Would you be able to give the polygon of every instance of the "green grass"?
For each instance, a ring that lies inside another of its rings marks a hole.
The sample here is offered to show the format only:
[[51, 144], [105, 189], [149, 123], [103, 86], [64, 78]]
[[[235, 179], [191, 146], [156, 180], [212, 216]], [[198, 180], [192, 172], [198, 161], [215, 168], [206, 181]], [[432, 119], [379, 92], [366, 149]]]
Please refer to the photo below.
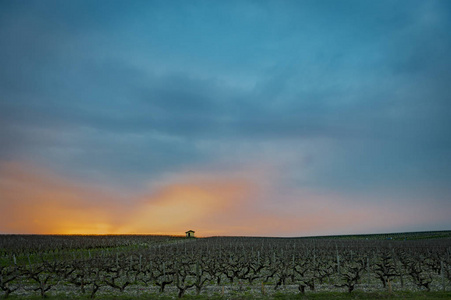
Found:
[[[187, 239], [183, 237], [179, 238], [172, 238], [167, 240], [151, 242], [140, 244], [125, 245], [94, 248], [89, 249], [87, 248], [78, 248], [50, 251], [37, 254], [30, 253], [32, 254], [23, 253], [19, 255], [16, 255], [16, 259], [17, 265], [26, 265], [40, 263], [44, 260], [49, 261], [59, 260], [60, 261], [65, 260], [82, 259], [86, 259], [90, 257], [95, 257], [103, 254], [110, 255], [125, 253], [135, 250], [146, 249], [152, 247], [156, 247], [160, 245], [165, 245], [174, 244]], [[0, 257], [0, 266], [9, 266], [13, 265], [13, 257]], [[0, 253], [7, 253], [8, 250], [0, 249]], [[196, 239], [190, 239], [190, 241], [194, 241]]]
[[289, 295], [279, 294], [275, 295], [274, 299], [451, 299], [451, 292], [395, 292], [391, 294], [387, 292], [359, 292], [357, 291], [352, 293], [340, 292], [330, 292], [308, 293], [304, 295], [297, 294], [293, 294]]
[[[314, 300], [329, 299], [451, 299], [451, 292], [394, 292], [390, 294], [387, 292], [361, 292], [357, 291], [352, 293], [340, 292], [321, 292], [307, 293], [304, 295], [297, 293], [285, 293], [279, 292], [271, 296], [259, 295], [259, 296], [245, 292], [228, 294], [222, 295], [218, 293], [209, 296], [205, 295], [196, 296], [192, 295], [185, 295], [182, 299], [219, 299], [223, 300], [228, 299], [233, 300], [262, 299], [260, 300], [273, 299], [278, 300], [301, 299], [310, 299]], [[94, 299], [104, 300], [123, 299], [127, 300], [138, 299], [156, 299], [161, 300], [178, 299], [175, 295], [152, 293], [146, 293], [136, 296], [128, 295], [125, 293], [121, 295], [99, 295]], [[51, 295], [45, 298], [50, 300], [77, 299], [91, 299], [87, 296], [60, 294], [62, 295]], [[21, 297], [16, 295], [12, 295], [7, 299], [19, 299], [34, 300], [43, 299], [38, 295], [26, 296]]]

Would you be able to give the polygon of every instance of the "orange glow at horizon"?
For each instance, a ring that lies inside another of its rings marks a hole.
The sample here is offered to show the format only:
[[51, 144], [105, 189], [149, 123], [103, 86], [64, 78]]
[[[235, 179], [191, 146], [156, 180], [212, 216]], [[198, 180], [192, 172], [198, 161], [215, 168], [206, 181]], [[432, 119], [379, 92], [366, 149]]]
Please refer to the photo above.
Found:
[[[159, 234], [182, 235], [187, 229], [195, 230], [198, 236], [228, 235], [293, 236], [338, 233], [355, 233], [373, 230], [390, 230], [391, 226], [404, 226], [418, 220], [412, 218], [416, 210], [393, 206], [387, 208], [376, 203], [363, 204], [359, 202], [341, 198], [337, 195], [324, 194], [300, 190], [293, 193], [292, 199], [283, 199], [277, 190], [272, 191], [270, 186], [258, 187], [258, 182], [264, 174], [250, 170], [248, 176], [221, 175], [217, 173], [195, 174], [184, 174], [175, 180], [168, 180], [157, 187], [137, 192], [129, 198], [125, 199], [112, 191], [90, 186], [84, 183], [66, 179], [48, 170], [23, 163], [9, 162], [0, 164], [0, 233], [67, 234]], [[421, 221], [426, 222], [434, 212], [432, 212]], [[435, 217], [446, 217], [436, 213]], [[271, 199], [276, 199], [284, 202], [275, 202]]]
[[[0, 170], [0, 194], [2, 195], [0, 215], [0, 232], [11, 233], [79, 234], [162, 234], [181, 235], [185, 230], [199, 226], [212, 214], [229, 210], [247, 195], [251, 189], [250, 184], [237, 180], [227, 179], [220, 182], [213, 181], [206, 183], [179, 183], [166, 186], [156, 192], [138, 196], [134, 199], [118, 199], [114, 194], [96, 190], [74, 182], [64, 180], [59, 176], [43, 169], [21, 163], [2, 163]], [[219, 233], [214, 230], [208, 229], [209, 234]]]
[[65, 234], [84, 233], [88, 234], [101, 233], [114, 233], [108, 214], [100, 209], [95, 203], [91, 203], [89, 199], [101, 198], [105, 197], [102, 192], [78, 186], [66, 181], [55, 175], [41, 169], [16, 163], [1, 164], [0, 177], [0, 191], [2, 196], [0, 228], [6, 232], [31, 233]]

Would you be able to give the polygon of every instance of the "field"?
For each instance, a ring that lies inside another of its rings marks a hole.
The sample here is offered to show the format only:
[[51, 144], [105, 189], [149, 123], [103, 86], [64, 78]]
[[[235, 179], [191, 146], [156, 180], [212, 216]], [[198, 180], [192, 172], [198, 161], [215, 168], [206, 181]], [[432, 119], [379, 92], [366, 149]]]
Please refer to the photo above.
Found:
[[77, 298], [124, 299], [175, 299], [179, 297], [202, 299], [220, 298], [225, 299], [324, 299], [333, 297], [339, 299], [351, 299], [398, 298], [402, 299], [451, 298], [451, 231], [434, 232], [295, 238], [231, 237], [216, 237], [189, 239], [173, 236], [132, 235], [104, 236], [28, 235], [0, 235], [0, 297], [35, 299], [42, 297], [57, 299]]

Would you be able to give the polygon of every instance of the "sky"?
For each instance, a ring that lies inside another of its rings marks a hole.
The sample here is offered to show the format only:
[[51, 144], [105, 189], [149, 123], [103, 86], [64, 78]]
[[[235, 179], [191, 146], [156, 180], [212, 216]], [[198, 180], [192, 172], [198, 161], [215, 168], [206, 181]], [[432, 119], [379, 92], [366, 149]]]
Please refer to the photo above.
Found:
[[0, 233], [87, 234], [182, 234], [191, 228], [200, 236], [228, 235], [251, 236], [299, 236], [442, 230], [451, 230], [451, 3], [447, 1], [374, 1], [366, 0], [326, 1], [106, 1], [0, 0]]

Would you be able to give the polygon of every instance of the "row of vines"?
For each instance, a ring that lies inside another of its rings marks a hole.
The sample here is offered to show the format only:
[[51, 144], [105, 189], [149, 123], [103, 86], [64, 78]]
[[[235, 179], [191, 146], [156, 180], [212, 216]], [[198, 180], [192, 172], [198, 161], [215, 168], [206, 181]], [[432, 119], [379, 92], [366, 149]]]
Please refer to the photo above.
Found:
[[78, 295], [88, 295], [93, 298], [100, 293], [125, 293], [134, 290], [176, 294], [181, 298], [185, 293], [202, 294], [212, 287], [224, 291], [224, 287], [232, 287], [238, 290], [257, 287], [264, 294], [279, 289], [290, 288], [302, 293], [329, 287], [350, 292], [363, 287], [370, 287], [378, 289], [446, 290], [451, 284], [451, 239], [440, 239], [413, 241], [354, 240], [313, 239], [216, 237], [199, 239], [157, 238], [146, 236], [126, 245], [105, 247], [100, 244], [92, 246], [90, 240], [83, 246], [83, 237], [74, 238], [80, 248], [48, 246], [41, 250], [31, 247], [29, 252], [19, 240], [17, 248], [3, 246], [0, 269], [0, 288], [4, 297], [14, 294], [37, 293], [44, 297], [50, 293], [65, 291]]

